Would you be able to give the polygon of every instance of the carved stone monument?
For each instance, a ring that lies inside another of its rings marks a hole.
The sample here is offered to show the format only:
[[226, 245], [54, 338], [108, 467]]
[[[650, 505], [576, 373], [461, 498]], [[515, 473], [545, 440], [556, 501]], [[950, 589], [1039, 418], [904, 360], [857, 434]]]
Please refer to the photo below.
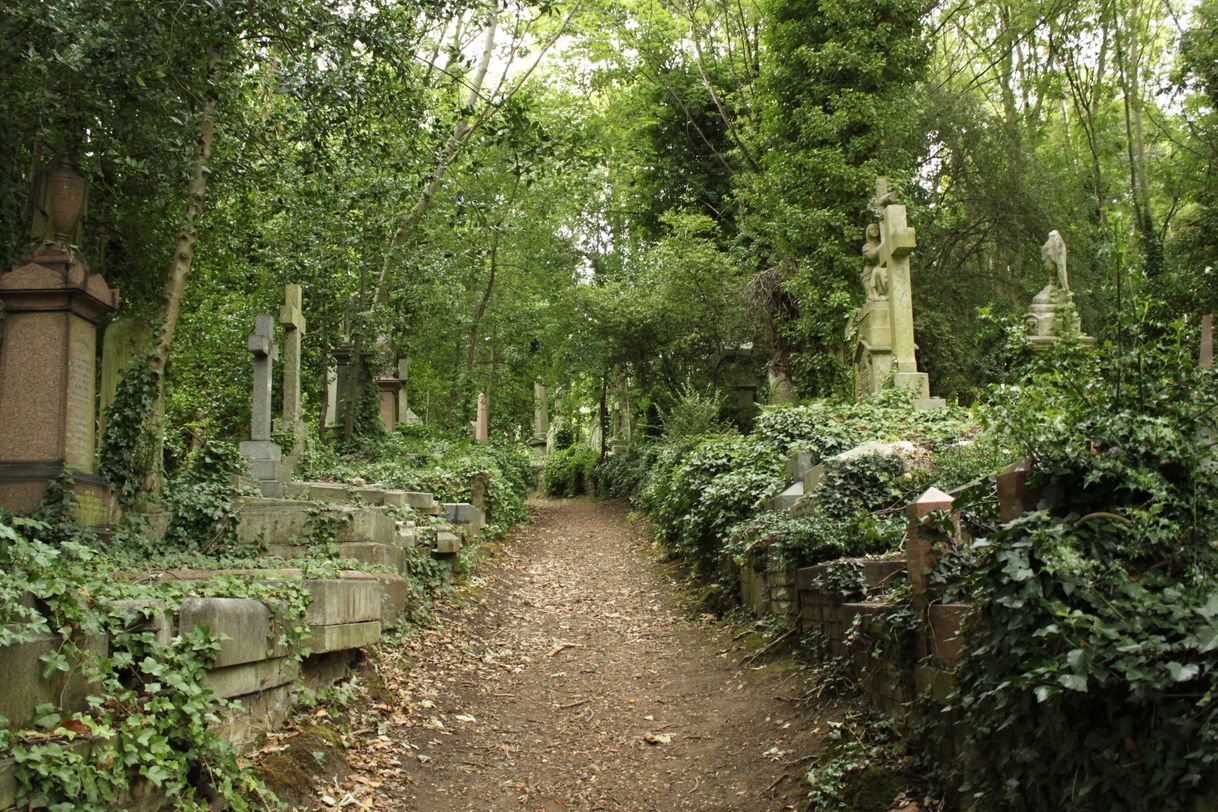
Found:
[[283, 484], [289, 476], [282, 461], [281, 447], [271, 439], [273, 366], [278, 357], [278, 349], [274, 340], [274, 318], [268, 314], [261, 314], [256, 317], [255, 331], [248, 337], [247, 346], [254, 358], [250, 440], [240, 443], [241, 452], [248, 459], [253, 477], [259, 480], [264, 497], [283, 497]]
[[1034, 298], [1025, 320], [1028, 342], [1035, 349], [1043, 349], [1067, 337], [1087, 345], [1094, 345], [1095, 339], [1082, 333], [1080, 320], [1069, 285], [1067, 270], [1067, 248], [1059, 232], [1055, 230], [1050, 232], [1048, 239], [1041, 249], [1041, 256], [1045, 269], [1054, 272], [1048, 283]]
[[864, 265], [861, 280], [868, 298], [856, 319], [857, 341], [855, 356], [856, 378], [856, 395], [860, 398], [887, 386], [911, 391], [919, 408], [943, 407], [944, 400], [930, 397], [928, 374], [918, 371], [914, 335], [910, 255], [916, 246], [916, 232], [906, 222], [906, 207], [896, 202], [896, 195], [889, 190], [887, 180], [879, 177], [872, 209], [879, 221], [866, 226], [863, 250]]
[[402, 383], [402, 387], [397, 397], [397, 423], [401, 424], [412, 425], [422, 422], [420, 418], [409, 408], [408, 387], [409, 379], [408, 375], [409, 369], [409, 360], [405, 358], [399, 358], [397, 364], [398, 378]]
[[477, 402], [477, 417], [474, 429], [475, 441], [479, 443], [489, 443], [489, 422], [487, 398], [486, 394], [479, 392]]
[[545, 456], [549, 431], [548, 396], [547, 387], [538, 380], [533, 386], [534, 402], [534, 425], [533, 436], [529, 439], [528, 444], [533, 450], [534, 454], [539, 457]]
[[78, 519], [89, 524], [105, 524], [109, 513], [110, 491], [95, 473], [97, 321], [117, 308], [119, 296], [100, 275], [91, 273], [75, 245], [80, 239], [87, 186], [84, 178], [68, 155], [59, 155], [38, 175], [34, 189], [31, 249], [10, 271], [0, 276], [0, 300], [4, 309], [3, 340], [0, 350], [0, 506], [16, 511], [29, 511], [37, 505], [48, 483], [67, 470], [74, 474]]
[[294, 439], [293, 448], [287, 458], [288, 466], [294, 468], [302, 452], [305, 436], [305, 426], [302, 419], [301, 390], [301, 363], [302, 341], [306, 331], [306, 321], [302, 311], [302, 288], [296, 284], [287, 284], [285, 288], [285, 300], [279, 314], [279, 321], [284, 331], [282, 415], [284, 429], [290, 432]]

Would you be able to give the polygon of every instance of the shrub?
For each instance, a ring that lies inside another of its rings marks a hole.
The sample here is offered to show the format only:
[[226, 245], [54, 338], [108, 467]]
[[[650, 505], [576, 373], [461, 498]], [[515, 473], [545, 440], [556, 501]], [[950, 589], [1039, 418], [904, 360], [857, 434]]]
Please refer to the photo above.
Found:
[[985, 754], [960, 763], [965, 792], [981, 808], [1011, 810], [1183, 810], [1193, 789], [1218, 762], [1218, 711], [1213, 688], [1218, 668], [1218, 551], [1218, 493], [1213, 446], [1218, 387], [1213, 371], [1198, 369], [1178, 325], [1159, 337], [1136, 333], [1133, 350], [1082, 353], [1068, 349], [1045, 358], [1027, 379], [996, 394], [994, 427], [1034, 461], [1033, 485], [1041, 489], [1040, 507], [973, 546], [978, 561], [969, 586], [976, 605], [953, 706], [959, 715], [965, 753]]
[[594, 484], [593, 474], [600, 454], [589, 446], [575, 445], [554, 452], [546, 460], [544, 479], [547, 493], [552, 496], [571, 497], [591, 492]]

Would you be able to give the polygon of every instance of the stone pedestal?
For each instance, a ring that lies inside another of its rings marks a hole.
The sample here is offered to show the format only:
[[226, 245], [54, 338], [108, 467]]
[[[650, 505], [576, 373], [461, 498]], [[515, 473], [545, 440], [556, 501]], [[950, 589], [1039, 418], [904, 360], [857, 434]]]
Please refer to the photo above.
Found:
[[398, 403], [404, 383], [401, 379], [390, 376], [378, 377], [376, 381], [379, 390], [380, 402], [379, 416], [386, 431], [392, 432], [397, 422], [399, 413]]
[[281, 447], [271, 439], [271, 408], [273, 372], [273, 364], [278, 358], [278, 349], [274, 342], [274, 320], [269, 314], [261, 314], [256, 317], [256, 331], [248, 337], [247, 346], [254, 358], [254, 369], [251, 408], [251, 439], [240, 444], [241, 453], [246, 457], [253, 477], [259, 481], [263, 496], [281, 498], [284, 493], [283, 483], [290, 478], [290, 472], [283, 462]]
[[109, 507], [109, 490], [95, 474], [97, 321], [118, 307], [118, 292], [110, 288], [99, 274], [90, 274], [84, 261], [66, 246], [48, 245], [0, 278], [0, 299], [4, 308], [3, 343], [0, 352], [0, 505], [13, 511], [29, 511], [37, 505], [47, 484], [67, 469], [75, 475], [79, 519], [92, 525], [105, 523]]

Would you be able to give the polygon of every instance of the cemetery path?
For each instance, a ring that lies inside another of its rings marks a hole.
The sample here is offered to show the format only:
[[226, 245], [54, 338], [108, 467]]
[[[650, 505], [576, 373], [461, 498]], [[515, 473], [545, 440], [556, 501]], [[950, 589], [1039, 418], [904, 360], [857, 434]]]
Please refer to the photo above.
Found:
[[533, 521], [521, 526], [461, 593], [436, 610], [445, 622], [385, 651], [363, 674], [372, 701], [362, 709], [363, 736], [348, 752], [354, 773], [328, 791], [327, 801], [341, 805], [343, 794], [366, 808], [416, 810], [776, 810], [799, 807], [803, 775], [823, 731], [814, 709], [801, 715], [795, 699], [815, 692], [812, 674], [785, 660], [765, 667], [742, 664], [733, 630], [692, 615], [682, 602], [645, 527], [629, 522], [623, 503], [537, 502]]

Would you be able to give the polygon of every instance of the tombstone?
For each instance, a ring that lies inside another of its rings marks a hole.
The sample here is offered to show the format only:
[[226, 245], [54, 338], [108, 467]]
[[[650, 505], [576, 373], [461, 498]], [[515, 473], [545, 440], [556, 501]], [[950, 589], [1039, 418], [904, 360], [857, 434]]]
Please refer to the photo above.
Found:
[[474, 427], [474, 434], [476, 442], [485, 444], [489, 442], [489, 423], [487, 401], [486, 393], [478, 393], [477, 408], [477, 418]]
[[288, 284], [285, 288], [285, 301], [279, 312], [279, 321], [284, 331], [282, 410], [283, 428], [292, 434], [294, 441], [292, 450], [288, 457], [288, 465], [293, 468], [303, 450], [305, 427], [302, 419], [300, 370], [301, 366], [301, 349], [302, 339], [306, 331], [306, 321], [302, 312], [302, 293], [300, 285]]
[[1051, 231], [1041, 251], [1042, 260], [1045, 269], [1054, 272], [1047, 285], [1035, 296], [1025, 319], [1026, 336], [1029, 344], [1033, 349], [1043, 349], [1053, 345], [1066, 337], [1089, 346], [1094, 345], [1095, 339], [1082, 333], [1080, 320], [1069, 285], [1067, 271], [1067, 248], [1058, 231]]
[[67, 470], [75, 476], [76, 517], [87, 524], [105, 524], [109, 512], [110, 490], [96, 474], [96, 376], [97, 322], [118, 307], [119, 296], [99, 274], [93, 274], [73, 243], [79, 241], [87, 183], [69, 156], [61, 154], [39, 173], [35, 183], [34, 220], [30, 233], [33, 245], [24, 258], [0, 278], [0, 298], [4, 313], [0, 351], [0, 506], [23, 513], [36, 507], [47, 485]]
[[337, 425], [338, 400], [338, 385], [337, 368], [334, 366], [328, 366], [326, 373], [326, 411], [323, 425], [327, 428], [333, 427]]
[[550, 424], [548, 410], [548, 396], [547, 387], [538, 380], [533, 384], [534, 406], [534, 423], [533, 432], [527, 443], [537, 457], [544, 457], [546, 453], [547, 439], [549, 432]]
[[380, 403], [379, 413], [380, 419], [386, 431], [392, 432], [398, 420], [399, 408], [399, 402], [404, 382], [399, 378], [392, 376], [380, 376], [376, 380], [380, 396]]
[[414, 416], [414, 421], [410, 420], [410, 416], [415, 415], [411, 410], [406, 396], [409, 380], [410, 362], [409, 358], [397, 358], [397, 380], [402, 381], [402, 390], [397, 393], [397, 422], [403, 422], [408, 425], [419, 421], [418, 415]]
[[896, 202], [895, 194], [889, 190], [887, 180], [879, 177], [872, 209], [879, 221], [868, 225], [863, 248], [864, 266], [861, 278], [868, 299], [856, 318], [857, 342], [855, 355], [856, 377], [856, 396], [861, 398], [889, 385], [913, 392], [917, 408], [932, 408], [944, 406], [944, 400], [930, 397], [928, 374], [918, 371], [914, 335], [910, 255], [916, 245], [916, 232], [906, 222], [906, 207]]
[[114, 401], [118, 386], [136, 355], [151, 348], [154, 335], [152, 328], [142, 321], [125, 317], [119, 317], [110, 321], [103, 334], [102, 362], [100, 371], [98, 433], [98, 438], [104, 438], [106, 427], [106, 411]]
[[1209, 369], [1213, 367], [1214, 350], [1213, 329], [1213, 314], [1207, 314], [1202, 316], [1201, 321], [1201, 333], [1199, 353], [1199, 366], [1204, 369]]
[[281, 447], [271, 439], [272, 392], [273, 386], [273, 366], [278, 357], [278, 349], [274, 340], [274, 318], [268, 314], [261, 314], [256, 317], [255, 331], [247, 338], [247, 347], [254, 358], [250, 440], [240, 443], [241, 452], [248, 459], [253, 477], [259, 480], [264, 497], [283, 497], [283, 483], [288, 477], [282, 458]]

